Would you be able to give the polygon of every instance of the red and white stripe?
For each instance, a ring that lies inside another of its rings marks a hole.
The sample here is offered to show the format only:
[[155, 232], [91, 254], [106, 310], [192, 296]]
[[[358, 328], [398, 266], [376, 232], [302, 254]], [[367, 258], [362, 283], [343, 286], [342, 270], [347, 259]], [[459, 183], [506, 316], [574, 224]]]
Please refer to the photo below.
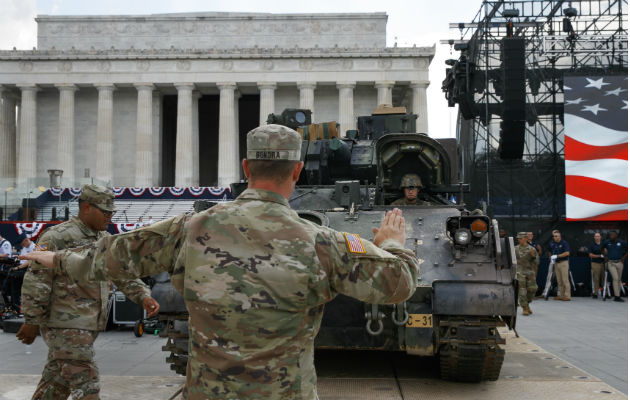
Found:
[[565, 167], [566, 189], [566, 220], [628, 220], [628, 133], [607, 128], [573, 114], [565, 114]]

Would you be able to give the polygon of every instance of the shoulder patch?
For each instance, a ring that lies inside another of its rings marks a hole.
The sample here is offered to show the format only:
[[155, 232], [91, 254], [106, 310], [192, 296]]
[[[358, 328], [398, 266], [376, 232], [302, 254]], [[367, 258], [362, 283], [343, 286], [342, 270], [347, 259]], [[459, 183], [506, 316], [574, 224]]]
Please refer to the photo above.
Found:
[[36, 244], [36, 250], [39, 251], [46, 251], [48, 248], [48, 244], [46, 243]]
[[348, 233], [344, 232], [344, 236], [350, 253], [357, 254], [365, 254], [366, 251], [363, 245], [360, 237], [356, 234]]

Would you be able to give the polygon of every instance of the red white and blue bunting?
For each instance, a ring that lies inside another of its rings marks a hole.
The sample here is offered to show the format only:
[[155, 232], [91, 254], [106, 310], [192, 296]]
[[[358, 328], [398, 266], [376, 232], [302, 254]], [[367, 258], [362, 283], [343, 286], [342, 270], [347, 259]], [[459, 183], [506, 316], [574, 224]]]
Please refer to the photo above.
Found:
[[[231, 189], [222, 187], [149, 187], [145, 188], [141, 187], [112, 187], [111, 189], [116, 198], [129, 199], [137, 198], [148, 199], [191, 199], [202, 198], [214, 200], [231, 200]], [[78, 197], [81, 193], [81, 188], [49, 188], [47, 194], [57, 197], [63, 196]]]
[[15, 228], [18, 236], [24, 234], [31, 240], [36, 240], [44, 228], [46, 223], [31, 222], [33, 223], [16, 223]]
[[78, 197], [82, 193], [82, 189], [80, 188], [68, 188], [69, 193], [74, 197]]
[[188, 188], [182, 187], [169, 187], [168, 189], [171, 194], [178, 197], [182, 195], [186, 190]]
[[164, 187], [149, 187], [148, 189], [151, 195], [158, 197], [162, 195], [166, 190], [168, 188]]
[[118, 224], [113, 224], [115, 229], [116, 233], [124, 233], [132, 231], [142, 226], [143, 226], [143, 224], [137, 223], [116, 223]]
[[147, 188], [137, 187], [129, 187], [127, 189], [131, 195], [132, 195], [135, 197], [139, 197], [143, 195], [145, 193], [146, 189]]

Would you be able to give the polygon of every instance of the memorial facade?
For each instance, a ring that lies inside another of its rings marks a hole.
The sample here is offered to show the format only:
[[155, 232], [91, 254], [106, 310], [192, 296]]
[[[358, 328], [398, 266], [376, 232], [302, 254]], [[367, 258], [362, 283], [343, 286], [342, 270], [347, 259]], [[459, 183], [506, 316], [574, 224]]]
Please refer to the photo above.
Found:
[[342, 131], [355, 128], [357, 116], [370, 114], [379, 103], [401, 105], [418, 115], [417, 126], [419, 132], [427, 132], [426, 92], [429, 65], [435, 52], [435, 47], [386, 47], [386, 13], [321, 14], [195, 13], [136, 16], [37, 16], [38, 46], [32, 50], [0, 50], [0, 90], [2, 97], [0, 117], [0, 178], [22, 184], [47, 178], [49, 169], [63, 169], [62, 186], [75, 186], [87, 179], [112, 186], [225, 186], [241, 178], [240, 159], [244, 156], [245, 136], [250, 129], [266, 122], [267, 114], [289, 108], [307, 108], [313, 110], [313, 122], [338, 121]]

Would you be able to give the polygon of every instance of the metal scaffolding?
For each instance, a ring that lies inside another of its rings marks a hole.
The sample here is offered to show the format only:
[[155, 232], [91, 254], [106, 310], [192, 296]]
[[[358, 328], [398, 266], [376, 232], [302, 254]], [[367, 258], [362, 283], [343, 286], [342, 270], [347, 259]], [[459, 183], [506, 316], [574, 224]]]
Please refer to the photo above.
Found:
[[[627, 32], [627, 0], [596, 1], [592, 0], [563, 1], [517, 0], [513, 1], [483, 1], [478, 12], [470, 23], [451, 23], [449, 27], [459, 31], [459, 38], [441, 41], [461, 52], [460, 59], [446, 62], [453, 67], [442, 85], [450, 105], [459, 104], [457, 135], [460, 145], [464, 179], [474, 190], [465, 198], [469, 207], [485, 207], [490, 216], [560, 221], [565, 213], [564, 178], [563, 76], [568, 75], [592, 75], [627, 74], [628, 59]], [[500, 133], [502, 93], [501, 68], [502, 40], [507, 37], [523, 38], [525, 43], [526, 115], [524, 150], [522, 159], [512, 160], [501, 159], [498, 154]]]

